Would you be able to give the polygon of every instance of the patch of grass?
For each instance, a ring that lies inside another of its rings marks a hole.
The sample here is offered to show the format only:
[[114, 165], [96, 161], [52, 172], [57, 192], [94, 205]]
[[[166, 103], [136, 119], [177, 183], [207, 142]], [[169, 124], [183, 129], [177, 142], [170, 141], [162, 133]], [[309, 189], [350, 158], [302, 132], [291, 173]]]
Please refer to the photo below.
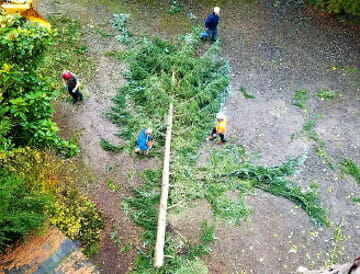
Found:
[[349, 159], [344, 159], [340, 164], [343, 166], [342, 171], [343, 172], [353, 177], [359, 185], [360, 187], [360, 170], [357, 166], [353, 161]]
[[314, 120], [311, 120], [309, 121], [303, 125], [303, 129], [308, 132], [310, 132], [314, 127], [316, 123]]
[[98, 243], [96, 242], [97, 243], [92, 243], [87, 249], [85, 252], [85, 254], [88, 258], [89, 257], [97, 253], [98, 251], [99, 253], [100, 248]]
[[347, 67], [341, 66], [338, 68], [346, 72], [347, 73], [356, 74], [358, 71], [357, 67]]
[[180, 3], [176, 1], [171, 1], [170, 4], [170, 9], [168, 10], [168, 14], [172, 15], [173, 14], [180, 12], [182, 12], [184, 8], [184, 6]]
[[96, 29], [92, 32], [95, 33], [101, 34], [99, 35], [103, 38], [105, 38], [115, 36], [114, 34], [108, 33], [104, 30]]
[[353, 198], [352, 201], [356, 204], [360, 206], [360, 197], [358, 198]]
[[113, 243], [117, 246], [119, 246], [121, 243], [121, 238], [116, 231], [113, 231], [110, 236], [111, 240], [113, 240]]
[[121, 252], [128, 253], [130, 251], [131, 245], [132, 244], [129, 243], [125, 244], [121, 250]]
[[293, 105], [297, 106], [302, 109], [306, 109], [307, 106], [306, 105], [309, 98], [308, 92], [304, 90], [299, 90], [295, 91], [295, 94], [293, 99], [292, 104]]
[[109, 188], [112, 192], [115, 192], [121, 188], [121, 185], [116, 185], [113, 180], [109, 179], [107, 180], [107, 184]]
[[114, 50], [112, 51], [108, 51], [104, 53], [104, 56], [109, 57], [113, 57], [121, 61], [126, 60], [128, 56], [128, 53], [125, 51]]
[[83, 44], [81, 40], [82, 35], [81, 28], [79, 21], [65, 17], [53, 16], [49, 18], [49, 20], [54, 31], [54, 44], [47, 50], [45, 61], [46, 71], [47, 75], [51, 77], [55, 83], [56, 87], [60, 90], [64, 90], [64, 95], [69, 96], [63, 86], [61, 75], [62, 71], [69, 70], [75, 73], [81, 80], [90, 78], [93, 74], [95, 70], [95, 63], [88, 54], [89, 47]]
[[329, 259], [329, 263], [333, 265], [339, 263], [339, 257], [340, 257], [342, 253], [341, 250], [341, 245], [340, 247], [341, 242], [345, 241], [346, 239], [346, 237], [343, 231], [343, 220], [341, 220], [340, 224], [336, 225], [334, 232], [334, 242], [332, 243], [333, 247], [331, 251], [330, 249], [329, 255], [330, 255]]
[[118, 153], [119, 152], [124, 148], [121, 146], [114, 145], [105, 140], [106, 139], [101, 138], [100, 144], [102, 148], [106, 151], [110, 151]]
[[247, 92], [245, 88], [246, 87], [241, 86], [239, 91], [243, 93], [244, 97], [247, 99], [256, 99], [256, 98], [255, 96], [248, 93]]
[[327, 99], [334, 99], [336, 97], [336, 93], [334, 91], [324, 90], [320, 90], [318, 91], [317, 91], [316, 95], [322, 99], [322, 100]]

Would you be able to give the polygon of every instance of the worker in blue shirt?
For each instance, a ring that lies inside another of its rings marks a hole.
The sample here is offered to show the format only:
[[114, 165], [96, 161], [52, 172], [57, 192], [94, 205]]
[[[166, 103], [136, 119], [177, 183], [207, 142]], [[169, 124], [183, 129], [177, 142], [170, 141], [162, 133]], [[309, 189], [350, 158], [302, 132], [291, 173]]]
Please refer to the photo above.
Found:
[[206, 32], [201, 33], [201, 40], [203, 40], [208, 37], [211, 37], [211, 41], [216, 41], [217, 33], [217, 26], [219, 22], [220, 18], [220, 9], [219, 7], [215, 7], [213, 13], [209, 15], [205, 22], [205, 24]]
[[153, 140], [151, 136], [152, 132], [152, 129], [150, 128], [146, 128], [148, 129], [143, 129], [140, 133], [139, 138], [138, 136], [137, 143], [138, 147], [135, 149], [135, 153], [138, 153], [142, 151], [146, 151], [146, 154], [148, 154], [148, 152], [152, 146], [153, 142]]

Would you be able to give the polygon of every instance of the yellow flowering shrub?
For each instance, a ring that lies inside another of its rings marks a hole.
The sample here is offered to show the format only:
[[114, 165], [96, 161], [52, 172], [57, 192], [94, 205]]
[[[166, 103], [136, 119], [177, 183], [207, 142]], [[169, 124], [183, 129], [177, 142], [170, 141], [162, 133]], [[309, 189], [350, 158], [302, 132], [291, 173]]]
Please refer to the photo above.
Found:
[[71, 239], [75, 241], [79, 240], [83, 247], [87, 248], [99, 240], [100, 232], [104, 225], [104, 219], [102, 214], [93, 202], [83, 195], [79, 193], [77, 187], [79, 178], [76, 177], [75, 173], [79, 173], [75, 161], [60, 158], [50, 151], [45, 152], [27, 147], [10, 150], [12, 151], [0, 152], [0, 168], [4, 168], [16, 174], [25, 181], [25, 185], [32, 191], [52, 196], [56, 198], [47, 213], [49, 221], [55, 225], [66, 235]]

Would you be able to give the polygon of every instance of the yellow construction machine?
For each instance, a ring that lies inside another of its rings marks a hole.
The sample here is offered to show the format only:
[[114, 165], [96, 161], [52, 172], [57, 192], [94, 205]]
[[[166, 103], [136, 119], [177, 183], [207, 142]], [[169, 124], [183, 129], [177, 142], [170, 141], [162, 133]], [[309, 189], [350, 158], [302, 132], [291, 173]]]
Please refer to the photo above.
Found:
[[38, 11], [38, 0], [0, 0], [0, 9], [4, 10], [7, 14], [12, 15], [17, 14], [15, 13], [20, 13], [21, 16], [24, 17], [33, 22], [36, 22], [42, 25], [47, 28], [50, 28], [50, 24], [46, 19], [42, 17]]

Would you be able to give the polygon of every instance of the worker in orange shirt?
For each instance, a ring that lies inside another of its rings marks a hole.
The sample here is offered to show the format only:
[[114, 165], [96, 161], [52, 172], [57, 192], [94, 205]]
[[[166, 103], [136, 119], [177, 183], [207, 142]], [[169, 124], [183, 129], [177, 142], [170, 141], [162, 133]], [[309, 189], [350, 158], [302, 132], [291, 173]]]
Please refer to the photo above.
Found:
[[219, 113], [216, 115], [217, 123], [215, 127], [214, 127], [212, 132], [209, 138], [209, 140], [213, 140], [219, 135], [221, 140], [219, 143], [219, 144], [223, 144], [227, 141], [225, 140], [226, 124], [226, 118], [224, 114], [223, 113]]

